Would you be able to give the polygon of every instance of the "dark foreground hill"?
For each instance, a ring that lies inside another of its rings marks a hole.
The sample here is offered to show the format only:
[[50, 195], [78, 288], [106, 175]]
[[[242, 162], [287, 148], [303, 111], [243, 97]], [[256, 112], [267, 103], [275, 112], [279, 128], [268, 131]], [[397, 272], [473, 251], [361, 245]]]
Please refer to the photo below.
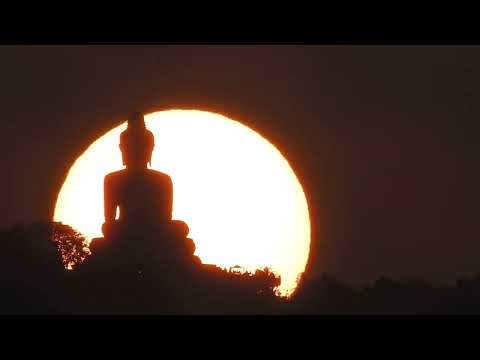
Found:
[[[281, 280], [266, 269], [252, 273], [237, 274], [233, 271], [203, 264], [188, 272], [159, 267], [154, 271], [141, 271], [111, 272], [93, 276], [81, 271], [82, 265], [90, 254], [83, 237], [68, 226], [48, 223], [38, 223], [25, 225], [17, 225], [0, 231], [1, 254], [0, 259], [0, 314], [475, 314], [480, 313], [480, 276], [458, 280], [454, 286], [436, 287], [424, 282], [400, 282], [383, 277], [370, 286], [362, 289], [357, 289], [328, 276], [317, 278], [303, 277], [293, 298], [286, 300], [275, 295], [275, 288]], [[56, 234], [51, 241], [53, 229]], [[72, 272], [64, 268], [72, 267]]]
[[237, 273], [233, 269], [225, 270], [212, 265], [200, 264], [185, 271], [160, 264], [154, 269], [136, 269], [125, 266], [125, 270], [109, 269], [109, 263], [102, 267], [102, 271], [94, 267], [87, 267], [96, 254], [90, 255], [85, 238], [68, 226], [56, 223], [37, 223], [26, 225], [19, 225], [3, 230], [0, 234], [2, 253], [0, 260], [0, 287], [2, 294], [0, 302], [0, 313], [5, 314], [183, 314], [218, 314], [231, 313], [235, 314], [270, 313], [280, 312], [285, 300], [275, 295], [275, 288], [280, 284], [280, 279], [267, 269], [258, 270], [254, 273]]

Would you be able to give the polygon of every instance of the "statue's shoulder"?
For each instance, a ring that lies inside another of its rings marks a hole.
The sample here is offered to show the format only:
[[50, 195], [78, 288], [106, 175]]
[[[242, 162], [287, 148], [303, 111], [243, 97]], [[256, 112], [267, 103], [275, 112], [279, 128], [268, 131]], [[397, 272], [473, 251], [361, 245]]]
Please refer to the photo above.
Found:
[[149, 172], [150, 176], [154, 177], [154, 178], [162, 181], [171, 183], [172, 182], [171, 177], [167, 174], [156, 170], [150, 169], [148, 169], [148, 174]]
[[119, 179], [125, 176], [125, 169], [121, 170], [120, 170], [112, 172], [106, 175], [104, 179], [106, 181], [104, 182], [109, 182], [114, 181], [117, 179]]

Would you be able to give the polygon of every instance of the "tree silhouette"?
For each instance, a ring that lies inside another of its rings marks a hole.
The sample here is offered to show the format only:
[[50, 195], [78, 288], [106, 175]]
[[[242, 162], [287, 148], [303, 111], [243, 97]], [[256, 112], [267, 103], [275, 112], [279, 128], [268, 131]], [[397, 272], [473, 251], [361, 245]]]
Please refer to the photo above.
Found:
[[57, 222], [52, 222], [52, 239], [56, 246], [62, 260], [62, 262], [66, 269], [73, 270], [85, 260], [90, 254], [88, 243], [84, 235], [74, 229], [70, 226]]
[[[120, 274], [115, 271], [105, 278], [98, 277], [98, 272], [82, 273], [83, 261], [95, 258], [95, 251], [91, 256], [84, 236], [70, 226], [59, 223], [41, 222], [37, 223], [17, 225], [0, 230], [0, 241], [2, 248], [0, 259], [0, 314], [101, 314], [108, 313], [119, 314], [134, 313], [157, 314], [173, 313], [180, 314], [447, 314], [480, 314], [480, 275], [461, 278], [453, 286], [434, 286], [420, 281], [399, 281], [382, 276], [366, 288], [357, 289], [326, 274], [320, 277], [302, 276], [297, 290], [289, 300], [275, 296], [275, 289], [280, 283], [280, 279], [267, 268], [253, 272], [239, 271], [238, 267], [223, 269], [213, 265], [203, 264], [190, 274], [175, 274], [171, 269], [145, 272], [141, 274]], [[69, 267], [74, 271], [65, 271]]]

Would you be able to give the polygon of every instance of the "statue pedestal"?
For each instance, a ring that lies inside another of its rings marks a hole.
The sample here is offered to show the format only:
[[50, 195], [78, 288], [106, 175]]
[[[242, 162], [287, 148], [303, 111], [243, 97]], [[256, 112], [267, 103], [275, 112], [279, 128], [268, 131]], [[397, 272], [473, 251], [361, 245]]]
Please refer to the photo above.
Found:
[[[182, 222], [172, 222], [169, 227], [165, 226], [133, 226], [120, 223], [109, 224], [104, 226], [105, 237], [94, 239], [90, 246], [92, 254], [79, 267], [75, 275], [82, 302], [78, 307], [87, 313], [153, 313], [160, 307], [166, 312], [180, 312], [179, 307], [185, 297], [184, 292], [197, 286], [201, 262], [194, 254], [195, 246], [192, 240], [188, 238], [188, 227]], [[92, 294], [91, 298], [84, 294]]]
[[103, 230], [105, 237], [94, 239], [90, 245], [90, 249], [92, 253], [82, 266], [92, 271], [125, 271], [129, 273], [136, 273], [140, 276], [144, 276], [148, 273], [187, 269], [194, 267], [200, 263], [198, 257], [194, 256], [195, 245], [192, 239], [188, 238], [188, 227], [183, 221], [174, 221], [164, 224], [134, 225], [117, 222], [103, 225]]

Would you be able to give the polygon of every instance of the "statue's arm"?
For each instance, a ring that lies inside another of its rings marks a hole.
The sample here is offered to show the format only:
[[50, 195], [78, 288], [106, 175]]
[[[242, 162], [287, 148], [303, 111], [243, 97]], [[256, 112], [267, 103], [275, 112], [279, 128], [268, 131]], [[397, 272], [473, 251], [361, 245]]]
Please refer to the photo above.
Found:
[[107, 175], [104, 179], [104, 212], [105, 222], [111, 222], [115, 220], [116, 214], [116, 207], [117, 207], [114, 196], [114, 191], [112, 182], [111, 178]]
[[170, 177], [168, 177], [167, 186], [167, 195], [168, 193], [167, 200], [167, 210], [168, 220], [171, 220], [172, 218], [173, 204], [173, 183]]

